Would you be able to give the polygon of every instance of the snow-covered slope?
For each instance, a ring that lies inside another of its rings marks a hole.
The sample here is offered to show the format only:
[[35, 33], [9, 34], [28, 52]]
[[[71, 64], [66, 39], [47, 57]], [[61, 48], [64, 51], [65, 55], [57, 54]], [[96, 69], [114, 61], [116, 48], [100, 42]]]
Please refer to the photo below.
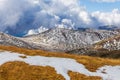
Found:
[[95, 44], [95, 48], [101, 49], [100, 48], [111, 50], [120, 50], [120, 35], [116, 35], [118, 36], [111, 37], [107, 39], [101, 41]]
[[117, 35], [118, 33], [117, 31], [113, 31], [99, 30], [92, 30], [80, 31], [68, 29], [62, 28], [53, 28], [55, 29], [51, 29], [47, 31], [37, 35], [27, 36], [29, 37], [24, 37], [23, 40], [28, 42], [33, 43], [37, 45], [39, 45], [48, 50], [59, 51], [69, 51], [82, 48], [91, 46], [93, 44], [107, 38]]
[[[70, 76], [68, 75], [68, 71], [71, 71], [81, 73], [87, 76], [99, 76], [104, 80], [119, 80], [120, 78], [120, 66], [105, 66], [101, 67], [95, 72], [91, 72], [87, 69], [86, 69], [84, 65], [77, 62], [76, 60], [68, 58], [61, 58], [51, 57], [35, 56], [28, 56], [23, 54], [15, 53], [7, 52], [7, 51], [5, 52], [0, 52], [0, 65], [1, 65], [7, 62], [14, 61], [21, 61], [31, 65], [42, 66], [49, 66], [55, 68], [55, 69], [57, 73], [57, 74], [61, 74], [66, 80], [70, 80]], [[26, 56], [26, 58], [23, 58], [19, 56]]]
[[[95, 30], [87, 29], [84, 31], [76, 30], [61, 28], [53, 28], [55, 29], [50, 29], [46, 31], [39, 34], [37, 34], [26, 36], [21, 38], [15, 37], [2, 33], [0, 33], [0, 44], [3, 45], [15, 46], [20, 47], [32, 49], [40, 49], [52, 51], [58, 51], [62, 52], [60, 51], [66, 52], [74, 50], [83, 49], [87, 49], [92, 46], [92, 45], [105, 39], [108, 39], [109, 37], [113, 37], [119, 34], [119, 31], [115, 31], [101, 30]], [[118, 41], [117, 43], [118, 39], [115, 44], [119, 46], [119, 42]], [[108, 41], [105, 46], [104, 44], [105, 49], [108, 45]], [[108, 49], [113, 49], [114, 51], [114, 48], [112, 47]], [[118, 49], [120, 48], [120, 47], [114, 47]]]
[[24, 41], [19, 38], [15, 37], [9, 35], [4, 33], [0, 33], [0, 45], [14, 46], [25, 48], [30, 48], [32, 49], [35, 48], [31, 46], [31, 45]]

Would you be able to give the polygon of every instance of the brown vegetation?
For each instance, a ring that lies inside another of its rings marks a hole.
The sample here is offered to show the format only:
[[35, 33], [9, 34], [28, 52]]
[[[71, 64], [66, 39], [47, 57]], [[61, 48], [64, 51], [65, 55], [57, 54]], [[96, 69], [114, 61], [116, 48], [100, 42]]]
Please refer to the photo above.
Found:
[[8, 50], [9, 51], [16, 52], [24, 54], [33, 56], [36, 55], [44, 56], [51, 57], [55, 57], [70, 58], [77, 60], [76, 61], [84, 65], [85, 65], [86, 68], [91, 71], [95, 71], [100, 67], [106, 65], [112, 65], [112, 66], [116, 65], [120, 65], [120, 59], [109, 59], [105, 58], [107, 59], [96, 57], [83, 56], [71, 54], [72, 55], [64, 53], [50, 52], [39, 50], [32, 50], [20, 48], [8, 46], [0, 46], [0, 49], [3, 50]]
[[[27, 64], [23, 62], [10, 62], [6, 63], [4, 65], [0, 66], [0, 80], [54, 80], [52, 79], [57, 80], [64, 80], [63, 75], [62, 77], [59, 73], [58, 75], [55, 70], [54, 69], [54, 68], [48, 66], [44, 67], [40, 66], [32, 66]], [[14, 47], [10, 46], [0, 46], [0, 50], [3, 51], [5, 50], [14, 52], [18, 52], [18, 53], [32, 56], [37, 55], [50, 57], [54, 57], [69, 58], [75, 59], [76, 61], [83, 64], [87, 69], [91, 71], [95, 71], [100, 67], [106, 65], [120, 65], [120, 59], [107, 59], [96, 57], [84, 56], [72, 54], [60, 53], [54, 52], [50, 52], [39, 50], [32, 50], [21, 48]], [[68, 73], [71, 78], [71, 80], [101, 80], [101, 78], [96, 76], [86, 76], [82, 74], [74, 72], [69, 71], [69, 73]], [[26, 58], [26, 56], [25, 56], [21, 56], [19, 57]]]
[[71, 79], [72, 80], [103, 80], [99, 77], [95, 76], [88, 76], [75, 72], [68, 71], [70, 72], [68, 73]]
[[7, 63], [3, 64], [5, 65], [0, 66], [0, 80], [54, 80], [52, 79], [57, 80], [65, 80], [60, 74], [56, 74], [56, 71], [54, 70], [55, 69], [47, 66], [46, 67], [38, 66], [31, 66], [23, 62], [9, 62]]
[[92, 51], [87, 54], [85, 54], [85, 55], [97, 57], [105, 58], [116, 59], [120, 59], [120, 50], [113, 50], [109, 51], [105, 49], [100, 49], [96, 51]]
[[[48, 66], [44, 67], [40, 66], [32, 66], [27, 64], [23, 62], [19, 62], [15, 61], [17, 62], [10, 62], [3, 64], [5, 65], [0, 66], [0, 80], [66, 80], [59, 74], [57, 74], [55, 70], [54, 69], [54, 68]], [[101, 79], [100, 77], [90, 76], [86, 76], [82, 74], [69, 71], [69, 73], [68, 73], [71, 78], [71, 80], [101, 80]]]

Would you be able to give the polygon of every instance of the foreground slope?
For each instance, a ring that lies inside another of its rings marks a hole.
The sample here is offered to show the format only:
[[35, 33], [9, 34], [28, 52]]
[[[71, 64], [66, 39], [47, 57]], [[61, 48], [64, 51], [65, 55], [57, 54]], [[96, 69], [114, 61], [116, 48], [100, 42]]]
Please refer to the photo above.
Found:
[[[96, 72], [92, 72], [85, 68], [85, 66], [83, 64], [76, 62], [76, 60], [68, 58], [61, 58], [51, 57], [35, 56], [29, 56], [21, 54], [8, 52], [4, 51], [6, 52], [0, 52], [0, 65], [1, 65], [7, 62], [12, 61], [21, 61], [26, 63], [30, 65], [39, 66], [49, 66], [55, 68], [55, 69], [57, 73], [58, 74], [62, 75], [65, 79], [66, 80], [70, 80], [70, 78], [68, 74], [68, 71], [77, 72], [83, 74], [87, 76], [98, 76], [102, 78], [104, 80], [110, 79], [115, 80], [120, 79], [119, 75], [120, 76], [119, 72], [120, 74], [120, 66], [107, 66], [99, 68]], [[27, 56], [23, 58], [23, 57], [20, 56]], [[3, 58], [5, 59], [2, 59]]]
[[[72, 80], [77, 80], [75, 79], [84, 80], [91, 80], [96, 79], [94, 80], [109, 79], [115, 80], [119, 79], [119, 71], [120, 66], [114, 66], [116, 65], [120, 65], [120, 60], [106, 59], [92, 57], [76, 55], [72, 55], [66, 54], [49, 52], [38, 50], [31, 50], [14, 47], [2, 46], [0, 46], [0, 48], [2, 52], [0, 52], [0, 57], [2, 57], [0, 61], [1, 66], [0, 69], [0, 78], [3, 80], [7, 80], [5, 79], [12, 80], [19, 80], [17, 79], [21, 80], [25, 78], [27, 80], [33, 79], [36, 80], [40, 79], [41, 80], [45, 79], [48, 80], [56, 79], [61, 80], [65, 80], [63, 79], [69, 80], [69, 78]], [[7, 51], [18, 52], [16, 53], [12, 53]], [[28, 70], [29, 74], [25, 74]], [[43, 73], [38, 73], [41, 71]], [[47, 68], [48, 74], [46, 71]], [[113, 72], [112, 70], [114, 70], [114, 74]], [[8, 62], [11, 61], [13, 62]], [[58, 72], [61, 71], [63, 72]], [[98, 69], [99, 67], [99, 71]], [[49, 73], [50, 71], [50, 75]], [[116, 75], [117, 73], [118, 75]], [[2, 59], [3, 58], [5, 59]], [[19, 61], [21, 62], [18, 62]], [[64, 65], [61, 65], [62, 64]], [[73, 64], [75, 65], [72, 65]], [[106, 65], [108, 66], [105, 66]], [[58, 66], [60, 67], [57, 67]], [[81, 69], [83, 70], [80, 70]], [[66, 72], [67, 71], [69, 72]], [[51, 74], [52, 73], [54, 74]], [[15, 76], [16, 75], [18, 76]], [[109, 75], [111, 76], [108, 76]], [[41, 76], [43, 77], [40, 77]]]

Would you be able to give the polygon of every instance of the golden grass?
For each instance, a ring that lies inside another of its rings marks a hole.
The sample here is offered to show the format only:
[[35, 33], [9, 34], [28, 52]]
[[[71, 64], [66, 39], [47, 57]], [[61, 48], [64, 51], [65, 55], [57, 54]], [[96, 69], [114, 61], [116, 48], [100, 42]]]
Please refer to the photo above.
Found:
[[[10, 62], [6, 63], [1, 66], [0, 67], [0, 80], [65, 80], [62, 75], [56, 73], [55, 69], [51, 67], [47, 66], [45, 67], [39, 66], [32, 66], [27, 64], [23, 62], [19, 62], [15, 61], [17, 62]], [[44, 51], [40, 50], [32, 50], [21, 48], [14, 47], [10, 46], [0, 46], [0, 51], [4, 51], [5, 50], [14, 52], [18, 52], [19, 53], [33, 56], [36, 55], [51, 57], [55, 57], [70, 58], [74, 59], [78, 62], [83, 64], [88, 70], [93, 71], [97, 71], [95, 70], [102, 66], [107, 65], [120, 65], [120, 59], [106, 59], [97, 57], [93, 57], [77, 55], [63, 53], [51, 52]], [[101, 80], [101, 78], [96, 76], [88, 76], [78, 73], [69, 71], [68, 73], [71, 79], [72, 80]], [[19, 57], [26, 58], [26, 56], [25, 56], [21, 56]]]
[[99, 77], [95, 76], [88, 76], [75, 72], [73, 72], [69, 71], [68, 73], [71, 79], [72, 80], [103, 80]]
[[100, 67], [104, 66], [105, 65], [109, 65], [113, 66], [116, 65], [120, 65], [120, 59], [108, 59], [96, 57], [84, 56], [71, 54], [61, 53], [53, 52], [49, 52], [41, 50], [32, 50], [20, 48], [8, 46], [0, 46], [1, 51], [2, 50], [7, 50], [8, 51], [17, 52], [22, 54], [31, 55], [32, 56], [37, 55], [51, 57], [55, 57], [70, 58], [77, 60], [76, 61], [84, 65], [85, 65], [85, 67], [89, 70], [94, 72], [95, 71]]
[[0, 80], [65, 80], [60, 74], [56, 74], [56, 72], [54, 68], [48, 66], [44, 67], [40, 66], [32, 66], [27, 64], [23, 62], [19, 62], [15, 61], [17, 62], [10, 62], [3, 64], [5, 65], [0, 66]]
[[[48, 66], [44, 67], [40, 66], [32, 66], [27, 64], [23, 62], [20, 62], [16, 61], [14, 62], [8, 62], [4, 64], [1, 66], [0, 67], [0, 80], [66, 80], [59, 74], [57, 74], [54, 68]], [[70, 71], [68, 73], [71, 79], [72, 80], [101, 80], [101, 78], [96, 76], [88, 76], [78, 73]]]

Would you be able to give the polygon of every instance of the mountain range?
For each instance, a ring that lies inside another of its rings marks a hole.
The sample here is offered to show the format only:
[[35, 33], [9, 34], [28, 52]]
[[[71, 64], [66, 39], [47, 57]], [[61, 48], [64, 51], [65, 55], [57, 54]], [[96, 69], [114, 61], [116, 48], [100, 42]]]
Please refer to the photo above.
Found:
[[120, 31], [118, 29], [114, 30], [103, 30], [89, 29], [83, 30], [85, 31], [80, 30], [76, 30], [61, 28], [54, 28], [52, 29], [46, 30], [46, 31], [41, 33], [27, 36], [21, 37], [17, 37], [9, 35], [4, 33], [0, 33], [0, 43], [1, 45], [14, 46], [26, 48], [33, 49], [40, 49], [49, 51], [62, 52], [70, 52], [78, 50], [77, 53], [85, 53], [85, 52], [87, 48], [87, 51], [91, 49], [94, 50], [100, 49], [115, 50], [119, 50], [120, 48], [120, 34], [119, 36]]
[[[77, 80], [75, 79], [82, 80], [116, 80], [120, 79], [120, 65], [120, 59], [119, 61], [120, 55], [120, 50], [119, 52], [120, 46], [120, 37], [119, 33], [120, 33], [119, 29], [115, 30], [98, 30], [92, 29], [80, 30], [76, 30], [61, 28], [53, 28], [55, 29], [50, 29], [38, 34], [35, 34], [22, 37], [17, 37], [6, 34], [1, 32], [0, 35], [0, 80], [52, 80]], [[110, 58], [116, 58], [114, 59], [108, 59]], [[76, 54], [80, 54], [81, 55], [76, 55]], [[98, 57], [93, 57], [93, 56], [97, 56]], [[103, 57], [105, 58], [100, 58]]]

